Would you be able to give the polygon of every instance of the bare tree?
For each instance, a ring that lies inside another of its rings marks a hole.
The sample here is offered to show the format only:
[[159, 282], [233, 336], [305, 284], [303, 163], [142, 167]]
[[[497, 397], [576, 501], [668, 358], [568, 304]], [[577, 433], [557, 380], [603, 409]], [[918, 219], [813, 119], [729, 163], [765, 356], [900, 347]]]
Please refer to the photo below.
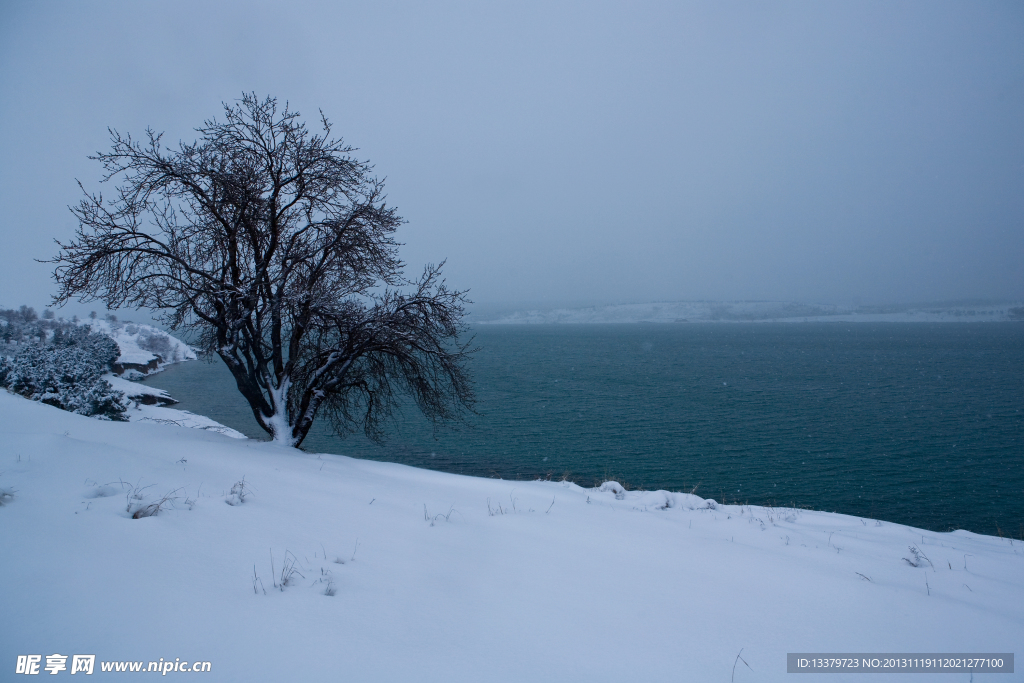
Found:
[[201, 349], [221, 356], [260, 426], [280, 443], [300, 446], [318, 414], [326, 416], [341, 434], [361, 428], [378, 442], [402, 394], [410, 395], [423, 413], [436, 422], [458, 419], [474, 402], [466, 364], [470, 350], [463, 339], [465, 292], [448, 289], [441, 277], [441, 266], [428, 265], [419, 278], [406, 280], [393, 233], [404, 220], [386, 203], [383, 182], [372, 175], [372, 166], [350, 156], [354, 149], [331, 137], [331, 125], [321, 112], [322, 133], [313, 134], [287, 105], [280, 111], [276, 100], [248, 94], [236, 105], [224, 104], [224, 120], [211, 119], [198, 129], [199, 140], [173, 149], [162, 147], [161, 135], [147, 129], [144, 143], [110, 130], [112, 151], [91, 157], [104, 165], [103, 181], [118, 184], [113, 202], [89, 193], [72, 211], [80, 222], [75, 236], [52, 261], [59, 290], [53, 302], [60, 305], [71, 299], [101, 300], [109, 307], [155, 308], [170, 327], [196, 331]]

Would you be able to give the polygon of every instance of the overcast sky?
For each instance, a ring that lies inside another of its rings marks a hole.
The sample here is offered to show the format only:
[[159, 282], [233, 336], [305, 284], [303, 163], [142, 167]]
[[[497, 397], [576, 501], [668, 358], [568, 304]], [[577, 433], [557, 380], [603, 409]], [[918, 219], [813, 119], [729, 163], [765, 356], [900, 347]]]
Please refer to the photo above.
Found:
[[78, 201], [77, 178], [90, 190], [102, 190], [99, 166], [85, 157], [108, 147], [107, 126], [137, 135], [150, 125], [170, 141], [195, 139], [193, 128], [248, 90], [286, 100], [313, 122], [321, 108], [341, 135], [387, 179], [390, 200], [408, 221], [399, 234], [411, 267], [447, 258], [447, 280], [484, 306], [533, 306], [708, 299], [865, 303], [1024, 298], [1024, 3], [979, 1], [562, 3], [214, 2], [47, 2], [4, 0], [0, 9], [0, 306], [44, 305], [53, 291], [50, 266], [33, 261], [54, 255], [53, 238], [68, 239], [77, 223], [66, 207]]

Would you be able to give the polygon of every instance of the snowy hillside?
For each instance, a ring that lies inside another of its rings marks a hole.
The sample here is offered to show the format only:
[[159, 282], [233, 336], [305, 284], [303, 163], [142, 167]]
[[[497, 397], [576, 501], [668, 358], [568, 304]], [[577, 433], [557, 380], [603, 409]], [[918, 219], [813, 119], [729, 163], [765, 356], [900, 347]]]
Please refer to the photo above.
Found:
[[90, 326], [93, 332], [105, 334], [116, 340], [121, 352], [114, 369], [119, 374], [126, 373], [133, 377], [135, 373], [144, 374], [156, 370], [163, 365], [196, 359], [196, 352], [186, 344], [165, 332], [153, 326], [128, 322], [114, 322], [99, 318], [80, 322]]
[[[1024, 549], [1021, 542], [963, 532], [940, 533], [823, 512], [721, 505], [687, 494], [623, 491], [615, 484], [588, 490], [566, 482], [527, 482], [472, 478], [338, 456], [310, 454], [265, 443], [151, 422], [114, 423], [88, 419], [0, 391], [0, 540], [7, 556], [0, 566], [0, 679], [12, 679], [18, 656], [94, 655], [97, 679], [124, 677], [100, 669], [111, 662], [211, 662], [211, 670], [196, 680], [369, 681], [788, 681], [787, 652], [962, 653], [1019, 652], [1024, 637]], [[974, 681], [1022, 680], [1019, 674], [974, 674]], [[906, 676], [878, 674], [871, 681], [905, 681]], [[967, 673], [941, 676], [943, 680], [968, 682]], [[810, 677], [805, 680], [847, 681], [843, 676]]]
[[849, 306], [755, 301], [733, 302], [702, 302], [666, 302], [601, 306], [585, 308], [521, 311], [478, 321], [479, 324], [627, 323], [742, 322], [987, 322], [1024, 320], [1024, 303], [1008, 303], [985, 305], [873, 306]]
[[56, 319], [48, 310], [41, 320], [29, 306], [18, 309], [0, 309], [0, 386], [16, 394], [79, 414], [109, 420], [155, 421], [216, 431], [236, 438], [245, 438], [242, 434], [204, 417], [165, 408], [178, 402], [163, 391], [127, 380], [138, 379], [169, 364], [196, 358], [195, 352], [181, 341], [152, 326], [118, 322], [113, 317], [103, 320], [93, 319], [87, 324], [75, 318], [71, 321]]

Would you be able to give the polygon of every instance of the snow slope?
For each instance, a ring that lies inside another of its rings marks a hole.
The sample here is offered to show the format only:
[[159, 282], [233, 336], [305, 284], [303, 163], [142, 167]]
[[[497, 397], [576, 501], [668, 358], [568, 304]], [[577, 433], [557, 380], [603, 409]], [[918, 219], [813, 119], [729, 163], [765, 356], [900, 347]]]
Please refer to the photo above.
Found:
[[[963, 532], [937, 533], [830, 513], [717, 505], [686, 493], [624, 492], [615, 483], [588, 490], [566, 482], [523, 482], [473, 478], [331, 455], [322, 456], [204, 431], [144, 422], [116, 423], [91, 420], [0, 391], [0, 487], [14, 497], [0, 496], [0, 541], [6, 553], [0, 571], [0, 680], [12, 680], [17, 655], [96, 654], [96, 678], [125, 679], [125, 674], [99, 672], [101, 661], [206, 660], [213, 669], [194, 680], [239, 681], [729, 681], [741, 650], [734, 681], [787, 681], [786, 652], [1012, 652], [1024, 643], [1024, 549], [1021, 542]], [[158, 515], [134, 519], [130, 514], [167, 496], [173, 498]], [[974, 674], [974, 681], [1024, 681], [1018, 674]], [[798, 680], [862, 681], [855, 675], [804, 676]], [[904, 675], [875, 674], [871, 681], [906, 681]], [[930, 560], [912, 568], [912, 545]], [[939, 680], [968, 682], [968, 674], [949, 674]]]
[[80, 324], [89, 325], [93, 332], [104, 334], [114, 339], [117, 343], [121, 353], [116, 363], [145, 366], [155, 360], [161, 365], [196, 359], [196, 352], [182, 341], [153, 326], [128, 322], [113, 322], [98, 318], [89, 320], [82, 320]]

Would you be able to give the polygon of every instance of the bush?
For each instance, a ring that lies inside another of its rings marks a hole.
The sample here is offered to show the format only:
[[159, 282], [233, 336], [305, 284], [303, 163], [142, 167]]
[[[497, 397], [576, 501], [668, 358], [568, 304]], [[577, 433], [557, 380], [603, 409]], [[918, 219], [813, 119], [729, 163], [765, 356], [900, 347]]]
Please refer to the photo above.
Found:
[[120, 353], [116, 342], [104, 335], [91, 333], [89, 327], [73, 327], [55, 330], [48, 344], [28, 344], [11, 358], [0, 358], [0, 385], [15, 393], [74, 413], [117, 421], [128, 421], [124, 414], [129, 404], [123, 393], [115, 390], [101, 376], [108, 371]]

